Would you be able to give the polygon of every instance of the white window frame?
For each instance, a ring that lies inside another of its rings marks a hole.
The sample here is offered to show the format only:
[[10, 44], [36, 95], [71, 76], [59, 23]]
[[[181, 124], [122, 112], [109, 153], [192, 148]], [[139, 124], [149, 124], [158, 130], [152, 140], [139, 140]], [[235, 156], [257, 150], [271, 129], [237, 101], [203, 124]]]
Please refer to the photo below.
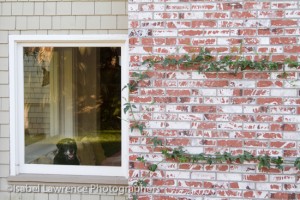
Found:
[[[10, 105], [10, 176], [16, 176], [20, 174], [43, 174], [76, 175], [111, 176], [115, 177], [118, 176], [128, 178], [128, 135], [129, 125], [127, 120], [122, 120], [122, 132], [121, 136], [122, 144], [122, 151], [121, 166], [87, 166], [81, 165], [77, 166], [71, 165], [58, 165], [36, 164], [26, 164], [24, 160], [25, 149], [24, 138], [24, 81], [23, 48], [25, 46], [36, 46], [75, 47], [83, 46], [87, 47], [116, 46], [121, 47], [121, 64], [122, 68], [121, 73], [121, 87], [127, 84], [129, 80], [128, 69], [128, 39], [127, 35], [121, 35], [115, 34], [117, 35], [13, 35], [9, 36], [9, 69]], [[122, 97], [128, 97], [128, 90], [122, 90]], [[122, 112], [122, 119], [129, 117]], [[124, 105], [124, 98], [122, 98], [122, 105]]]

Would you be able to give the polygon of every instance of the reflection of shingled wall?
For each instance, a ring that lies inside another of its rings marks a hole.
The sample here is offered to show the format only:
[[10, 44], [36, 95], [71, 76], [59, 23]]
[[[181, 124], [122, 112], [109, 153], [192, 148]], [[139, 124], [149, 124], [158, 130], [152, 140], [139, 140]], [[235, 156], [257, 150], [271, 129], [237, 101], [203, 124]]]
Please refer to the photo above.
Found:
[[43, 79], [43, 75], [42, 66], [35, 60], [33, 56], [28, 56], [28, 57], [24, 55], [24, 87], [25, 85], [24, 91], [25, 103], [29, 105], [30, 107], [28, 116], [29, 124], [28, 130], [29, 134], [46, 134], [50, 132], [50, 103], [49, 105], [50, 90], [49, 86], [42, 86]]

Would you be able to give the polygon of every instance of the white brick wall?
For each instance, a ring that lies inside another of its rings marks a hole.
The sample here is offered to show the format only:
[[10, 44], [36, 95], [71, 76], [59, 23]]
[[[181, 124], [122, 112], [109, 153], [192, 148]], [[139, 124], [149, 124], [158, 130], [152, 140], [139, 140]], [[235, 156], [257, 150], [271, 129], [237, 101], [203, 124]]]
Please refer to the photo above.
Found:
[[19, 199], [26, 200], [109, 200], [126, 200], [126, 196], [74, 194], [37, 193], [14, 193], [8, 191], [8, 185], [6, 177], [9, 175], [9, 107], [8, 50], [8, 35], [31, 34], [41, 34], [45, 35], [62, 34], [118, 34], [123, 33], [127, 34], [127, 1], [123, 0], [103, 0], [99, 1], [89, 0], [72, 0], [62, 1], [42, 0], [38, 1], [34, 0], [1, 0], [0, 3], [0, 200], [15, 200]]

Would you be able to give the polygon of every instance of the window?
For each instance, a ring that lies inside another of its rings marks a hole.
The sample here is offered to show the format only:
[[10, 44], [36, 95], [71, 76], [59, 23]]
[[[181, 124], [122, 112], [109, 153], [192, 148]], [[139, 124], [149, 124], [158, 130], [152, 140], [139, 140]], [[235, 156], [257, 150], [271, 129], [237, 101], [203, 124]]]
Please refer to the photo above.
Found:
[[126, 36], [120, 35], [107, 36], [10, 36], [10, 76], [11, 106], [11, 175], [22, 173], [84, 175], [127, 176], [127, 135], [128, 125], [122, 112], [122, 107], [124, 99], [129, 93], [121, 88], [128, 82], [128, 78], [126, 66]]

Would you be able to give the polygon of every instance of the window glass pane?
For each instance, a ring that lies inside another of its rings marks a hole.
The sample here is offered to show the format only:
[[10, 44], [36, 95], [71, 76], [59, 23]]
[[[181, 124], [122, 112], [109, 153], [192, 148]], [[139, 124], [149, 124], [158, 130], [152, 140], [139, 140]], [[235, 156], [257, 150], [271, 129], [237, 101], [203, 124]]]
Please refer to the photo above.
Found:
[[23, 58], [24, 68], [24, 112], [25, 156], [25, 163], [31, 164], [99, 165], [110, 166], [121, 166], [121, 160], [121, 47], [24, 47], [24, 54]]

